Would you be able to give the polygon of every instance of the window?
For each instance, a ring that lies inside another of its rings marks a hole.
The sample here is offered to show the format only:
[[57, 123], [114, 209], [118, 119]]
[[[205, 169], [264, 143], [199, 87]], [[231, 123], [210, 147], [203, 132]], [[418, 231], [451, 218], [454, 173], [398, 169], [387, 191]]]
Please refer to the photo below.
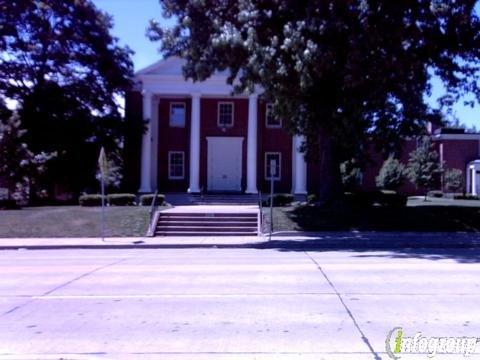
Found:
[[265, 178], [266, 180], [270, 180], [272, 176], [276, 180], [280, 180], [281, 176], [281, 153], [277, 152], [268, 152], [266, 153], [265, 154]]
[[168, 160], [169, 175], [169, 179], [183, 179], [184, 177], [184, 152], [182, 151], [171, 151], [167, 154], [169, 155]]
[[266, 114], [265, 112], [266, 126], [268, 128], [280, 128], [282, 127], [282, 123], [281, 119], [275, 117], [274, 118], [272, 108], [273, 110], [273, 105], [269, 102], [266, 106]]
[[218, 105], [218, 118], [217, 123], [219, 127], [232, 127], [234, 123], [233, 113], [234, 109], [234, 104], [231, 102], [219, 102]]
[[175, 102], [177, 103], [170, 103], [170, 114], [169, 121], [170, 127], [185, 127], [186, 108], [185, 103], [181, 103]]

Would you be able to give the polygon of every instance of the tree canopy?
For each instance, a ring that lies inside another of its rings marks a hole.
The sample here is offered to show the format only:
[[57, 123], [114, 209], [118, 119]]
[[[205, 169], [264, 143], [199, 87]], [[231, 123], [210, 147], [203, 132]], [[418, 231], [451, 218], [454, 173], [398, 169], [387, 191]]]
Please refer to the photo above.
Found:
[[273, 101], [275, 114], [285, 119], [290, 131], [306, 135], [306, 154], [313, 159], [319, 150], [331, 149], [332, 159], [338, 163], [357, 155], [366, 148], [365, 143], [372, 139], [381, 147], [389, 151], [397, 147], [399, 136], [417, 134], [424, 128], [427, 121], [439, 121], [439, 111], [430, 106], [425, 97], [431, 90], [431, 78], [436, 75], [443, 83], [449, 96], [444, 98], [444, 105], [448, 105], [468, 91], [480, 98], [478, 81], [480, 49], [480, 22], [475, 10], [476, 0], [445, 1], [437, 0], [319, 0], [315, 1], [257, 0], [224, 1], [220, 0], [160, 0], [165, 17], [176, 19], [175, 25], [167, 28], [152, 20], [149, 34], [151, 39], [161, 41], [161, 50], [165, 56], [179, 56], [186, 60], [184, 75], [194, 80], [204, 80], [218, 70], [230, 70], [230, 83], [235, 84], [238, 91], [251, 90], [257, 85], [263, 88], [266, 97]]
[[98, 10], [90, 0], [0, 0], [0, 97], [18, 100], [20, 118], [27, 131], [26, 139], [32, 151], [57, 151], [58, 157], [52, 166], [57, 170], [55, 177], [66, 179], [75, 187], [84, 186], [87, 178], [95, 182], [95, 166], [99, 148], [102, 144], [110, 149], [118, 148], [122, 133], [122, 119], [116, 99], [129, 86], [133, 73], [133, 66], [130, 58], [131, 52], [128, 48], [119, 46], [117, 39], [109, 33], [113, 26], [112, 17]]

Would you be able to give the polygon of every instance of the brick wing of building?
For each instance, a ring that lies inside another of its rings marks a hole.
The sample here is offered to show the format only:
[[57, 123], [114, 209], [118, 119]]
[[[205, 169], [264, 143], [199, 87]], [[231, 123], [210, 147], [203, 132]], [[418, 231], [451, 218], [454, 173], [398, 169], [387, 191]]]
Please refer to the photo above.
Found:
[[[261, 92], [232, 96], [232, 87], [226, 83], [227, 73], [217, 73], [205, 81], [196, 83], [184, 79], [182, 72], [182, 59], [170, 58], [158, 62], [136, 73], [136, 88], [127, 94], [126, 103], [127, 122], [145, 123], [145, 130], [142, 136], [128, 138], [126, 144], [127, 156], [125, 160], [127, 186], [142, 193], [152, 192], [157, 189], [162, 192], [222, 192], [255, 193], [269, 189], [270, 177], [275, 177], [275, 191], [302, 195], [315, 192], [322, 177], [315, 163], [307, 163], [299, 149], [302, 140], [300, 136], [291, 136], [283, 128], [282, 120], [272, 116], [270, 104], [262, 99]], [[463, 170], [467, 193], [480, 194], [480, 134], [437, 130], [430, 134], [446, 167]], [[362, 187], [366, 190], [374, 190], [375, 178], [384, 160], [381, 154], [371, 153], [373, 161], [363, 174]], [[400, 160], [405, 164], [408, 160], [408, 153], [416, 148], [416, 139], [405, 141]], [[411, 184], [406, 184], [402, 190], [410, 195], [417, 191]]]

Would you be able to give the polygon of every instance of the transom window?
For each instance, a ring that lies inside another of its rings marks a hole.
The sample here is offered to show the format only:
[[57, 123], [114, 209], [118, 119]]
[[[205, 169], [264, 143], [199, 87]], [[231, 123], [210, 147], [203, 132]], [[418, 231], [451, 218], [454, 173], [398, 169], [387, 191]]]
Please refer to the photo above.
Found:
[[231, 102], [219, 102], [218, 105], [218, 118], [217, 123], [219, 127], [232, 127], [234, 123], [234, 104]]
[[185, 127], [186, 110], [186, 106], [185, 103], [177, 102], [173, 102], [175, 103], [170, 103], [170, 112], [169, 121], [170, 127]]
[[280, 180], [281, 176], [281, 153], [279, 152], [266, 152], [265, 155], [265, 179], [270, 180], [273, 176], [273, 179], [278, 180]]
[[267, 102], [266, 109], [265, 117], [266, 121], [266, 127], [271, 128], [281, 128], [282, 126], [282, 122], [280, 118], [278, 118], [274, 117], [273, 112], [273, 104]]
[[184, 177], [184, 152], [182, 151], [169, 151], [168, 156], [169, 178], [170, 179], [183, 179]]

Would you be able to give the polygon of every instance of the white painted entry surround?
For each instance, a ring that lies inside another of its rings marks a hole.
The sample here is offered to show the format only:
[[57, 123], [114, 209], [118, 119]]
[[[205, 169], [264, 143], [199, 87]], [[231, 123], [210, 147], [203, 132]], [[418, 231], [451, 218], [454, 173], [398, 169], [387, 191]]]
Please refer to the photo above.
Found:
[[241, 191], [242, 169], [242, 150], [244, 137], [207, 137], [207, 187], [208, 191]]

